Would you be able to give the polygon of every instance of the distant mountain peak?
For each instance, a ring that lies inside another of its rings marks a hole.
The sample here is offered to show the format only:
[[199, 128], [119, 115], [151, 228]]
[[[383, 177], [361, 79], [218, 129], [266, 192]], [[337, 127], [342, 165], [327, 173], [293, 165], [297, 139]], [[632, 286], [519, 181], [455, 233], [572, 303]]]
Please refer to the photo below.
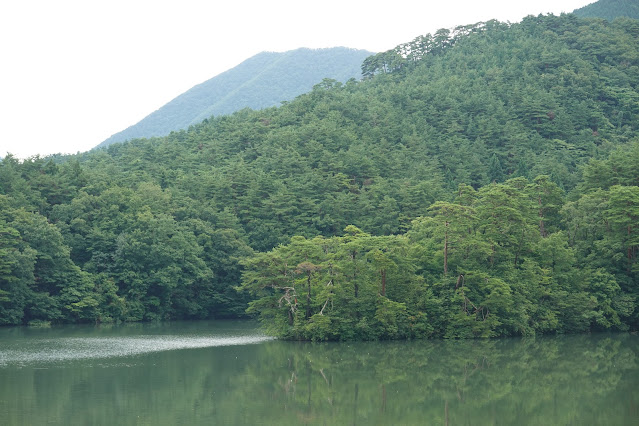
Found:
[[103, 141], [98, 147], [102, 147], [132, 139], [167, 135], [172, 131], [184, 129], [214, 115], [226, 115], [245, 108], [260, 109], [279, 105], [311, 90], [313, 86], [328, 77], [344, 83], [351, 78], [361, 78], [361, 63], [373, 52], [343, 47], [317, 49], [303, 48], [282, 52], [261, 52], [238, 65], [188, 90], [135, 124]]

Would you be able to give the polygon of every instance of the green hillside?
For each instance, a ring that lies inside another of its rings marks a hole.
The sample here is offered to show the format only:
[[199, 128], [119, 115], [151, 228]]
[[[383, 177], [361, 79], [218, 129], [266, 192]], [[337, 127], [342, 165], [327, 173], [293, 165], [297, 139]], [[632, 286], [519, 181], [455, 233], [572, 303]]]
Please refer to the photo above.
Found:
[[618, 17], [626, 17], [635, 19], [639, 19], [639, 1], [635, 0], [600, 0], [578, 9], [573, 12], [576, 16], [587, 18], [601, 18], [609, 20], [612, 20]]
[[385, 339], [431, 337], [473, 337], [636, 329], [639, 325], [639, 228], [639, 35], [637, 20], [583, 20], [573, 15], [528, 17], [514, 25], [493, 21], [430, 33], [363, 61], [363, 82], [326, 80], [283, 106], [214, 117], [165, 137], [135, 140], [80, 155], [19, 161], [9, 156], [0, 163], [0, 290], [0, 323], [15, 324], [37, 321], [81, 322], [242, 316], [247, 306], [277, 336], [296, 339]]
[[344, 83], [351, 78], [359, 79], [361, 75], [360, 67], [362, 60], [372, 53], [366, 51], [338, 47], [323, 49], [309, 49], [303, 48], [281, 53], [271, 52], [263, 52], [248, 59], [237, 66], [192, 88], [152, 113], [136, 124], [114, 135], [102, 142], [99, 146], [106, 146], [112, 143], [138, 138], [168, 135], [172, 131], [184, 129], [214, 115], [229, 114], [244, 108], [258, 109], [280, 105], [284, 101], [288, 101], [309, 90], [324, 78], [331, 78]]

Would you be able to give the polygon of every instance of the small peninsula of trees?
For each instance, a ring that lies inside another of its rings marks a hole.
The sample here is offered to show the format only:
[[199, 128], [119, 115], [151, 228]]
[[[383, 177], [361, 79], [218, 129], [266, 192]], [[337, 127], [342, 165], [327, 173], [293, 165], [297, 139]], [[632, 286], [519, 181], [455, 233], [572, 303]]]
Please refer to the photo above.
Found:
[[593, 330], [637, 330], [639, 319], [639, 21], [623, 17], [613, 21], [551, 15], [528, 17], [515, 25], [494, 21], [435, 32], [363, 61], [364, 80], [342, 83], [328, 79], [281, 107], [208, 118], [201, 123], [161, 138], [139, 139], [82, 154], [20, 160], [8, 155], [0, 162], [0, 324], [136, 321], [235, 317], [255, 314], [272, 334], [289, 339], [329, 340], [496, 336], [583, 332]]
[[[597, 249], [592, 253], [599, 261], [578, 262], [577, 246], [585, 242], [576, 230], [586, 226], [578, 217], [568, 230], [561, 230], [561, 215], [578, 207], [573, 203], [563, 204], [562, 191], [543, 174], [530, 182], [520, 177], [482, 187], [479, 191], [462, 184], [452, 202], [436, 202], [401, 235], [371, 236], [352, 226], [346, 227], [344, 236], [327, 238], [319, 236], [312, 239], [293, 237], [290, 243], [256, 255], [246, 262], [243, 287], [259, 297], [250, 305], [272, 333], [285, 338], [313, 340], [340, 339], [388, 339], [434, 337], [485, 337], [627, 328], [634, 312], [637, 241], [625, 233], [639, 223], [639, 188], [616, 185], [596, 192], [598, 208], [590, 211], [602, 225], [598, 230]], [[618, 255], [612, 247], [622, 245], [629, 255], [612, 268], [608, 260]], [[616, 276], [624, 276], [624, 266], [630, 281], [618, 280]], [[617, 223], [615, 227], [604, 227], [605, 223]]]

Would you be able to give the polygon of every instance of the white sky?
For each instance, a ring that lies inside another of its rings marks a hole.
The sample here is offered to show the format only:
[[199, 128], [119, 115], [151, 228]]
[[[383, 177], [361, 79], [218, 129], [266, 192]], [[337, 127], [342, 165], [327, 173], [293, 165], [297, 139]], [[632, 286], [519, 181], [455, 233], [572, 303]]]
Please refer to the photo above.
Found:
[[228, 0], [224, 2], [199, 0], [5, 0], [0, 3], [0, 158], [9, 152], [22, 159], [36, 154], [69, 153], [89, 150], [110, 136], [137, 122], [191, 87], [233, 67], [261, 51], [285, 51], [302, 47], [319, 48], [340, 46], [378, 51], [388, 50], [417, 36], [445, 28], [492, 19], [515, 22], [529, 14], [570, 12], [595, 0], [455, 0], [445, 1], [393, 0], [385, 3], [372, 0], [327, 0], [307, 2], [296, 0]]

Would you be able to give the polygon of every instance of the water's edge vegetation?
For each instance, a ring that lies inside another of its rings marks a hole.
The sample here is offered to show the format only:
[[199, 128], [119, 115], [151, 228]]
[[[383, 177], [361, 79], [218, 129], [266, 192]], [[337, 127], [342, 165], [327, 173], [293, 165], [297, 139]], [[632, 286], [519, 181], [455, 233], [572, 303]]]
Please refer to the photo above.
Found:
[[308, 93], [279, 107], [215, 117], [163, 138], [140, 139], [83, 154], [19, 160], [9, 155], [0, 162], [0, 325], [222, 318], [257, 315], [271, 334], [288, 339], [333, 340], [445, 337], [483, 337], [639, 329], [639, 21], [626, 18], [609, 21], [549, 15], [527, 18], [515, 25], [492, 21], [438, 31], [365, 59], [362, 68], [364, 79], [343, 84], [326, 79]]

